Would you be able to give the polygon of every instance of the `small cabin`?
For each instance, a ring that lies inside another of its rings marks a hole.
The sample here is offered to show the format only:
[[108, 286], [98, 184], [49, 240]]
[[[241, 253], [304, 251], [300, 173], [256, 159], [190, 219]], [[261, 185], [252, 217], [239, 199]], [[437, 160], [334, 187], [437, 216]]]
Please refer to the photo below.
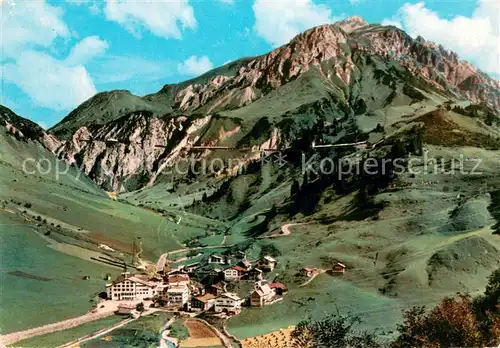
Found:
[[258, 281], [263, 279], [263, 272], [261, 269], [257, 268], [253, 268], [245, 274], [244, 278], [247, 280], [249, 280]]
[[227, 283], [223, 281], [221, 281], [219, 282], [210, 286], [206, 288], [207, 293], [209, 293], [219, 296], [226, 292], [226, 289]]
[[343, 264], [339, 262], [335, 263], [332, 268], [332, 273], [337, 274], [344, 274], [345, 272], [346, 266]]

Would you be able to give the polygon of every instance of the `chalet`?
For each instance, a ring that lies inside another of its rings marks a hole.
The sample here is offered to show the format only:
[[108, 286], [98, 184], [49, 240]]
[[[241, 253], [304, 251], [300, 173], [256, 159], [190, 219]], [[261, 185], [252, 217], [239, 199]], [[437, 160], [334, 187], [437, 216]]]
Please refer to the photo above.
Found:
[[240, 266], [233, 266], [224, 270], [224, 279], [228, 281], [231, 281], [238, 280], [243, 276], [246, 271], [246, 269]]
[[233, 293], [223, 293], [222, 295], [216, 298], [215, 303], [215, 312], [219, 313], [222, 312], [230, 312], [239, 313], [241, 309], [241, 305], [243, 301], [239, 296]]
[[215, 304], [216, 296], [212, 294], [207, 293], [207, 294], [201, 296], [195, 297], [191, 300], [191, 310], [194, 311], [206, 311], [211, 309]]
[[277, 262], [273, 257], [269, 256], [265, 256], [259, 260], [259, 265], [262, 270], [267, 271], [273, 271], [276, 266]]
[[179, 268], [172, 270], [166, 274], [169, 276], [178, 275], [183, 276], [188, 275], [187, 272], [185, 272], [182, 268]]
[[176, 285], [168, 288], [167, 293], [168, 305], [178, 307], [178, 308], [183, 306], [188, 302], [189, 298], [189, 290], [187, 286], [183, 285]]
[[152, 299], [158, 292], [158, 283], [150, 281], [147, 277], [139, 275], [131, 275], [127, 272], [121, 274], [116, 280], [109, 284], [106, 284], [106, 291], [108, 299], [115, 300], [139, 300]]
[[225, 258], [224, 256], [217, 254], [210, 254], [208, 260], [208, 264], [224, 264], [226, 263]]
[[199, 279], [202, 284], [206, 285], [210, 285], [218, 282], [224, 279], [224, 273], [219, 264], [208, 264], [199, 268], [195, 272], [195, 276]]
[[250, 306], [256, 306], [261, 307], [271, 302], [274, 296], [275, 296], [275, 292], [271, 289], [269, 285], [263, 281], [258, 281], [255, 285], [254, 291], [250, 294]]
[[213, 284], [207, 288], [207, 292], [216, 295], [214, 296], [219, 296], [226, 292], [226, 289], [227, 283], [223, 281], [222, 281], [215, 284]]
[[314, 269], [312, 268], [302, 268], [300, 272], [301, 275], [308, 277], [312, 277], [314, 274]]
[[278, 283], [273, 283], [269, 284], [269, 286], [273, 292], [277, 295], [281, 296], [288, 292], [288, 289], [286, 285], [282, 283], [276, 282]]
[[261, 269], [257, 268], [253, 268], [247, 272], [244, 277], [246, 279], [254, 281], [259, 281], [263, 279], [263, 272]]
[[190, 284], [190, 277], [186, 274], [174, 274], [172, 275], [168, 275], [168, 279], [167, 277], [168, 283], [170, 285], [186, 285], [186, 286]]
[[245, 271], [248, 271], [252, 269], [252, 263], [247, 260], [241, 260], [243, 261], [239, 261], [236, 265], [241, 267], [245, 269]]
[[346, 267], [345, 265], [339, 262], [335, 263], [332, 268], [332, 273], [335, 274], [341, 275], [344, 274]]

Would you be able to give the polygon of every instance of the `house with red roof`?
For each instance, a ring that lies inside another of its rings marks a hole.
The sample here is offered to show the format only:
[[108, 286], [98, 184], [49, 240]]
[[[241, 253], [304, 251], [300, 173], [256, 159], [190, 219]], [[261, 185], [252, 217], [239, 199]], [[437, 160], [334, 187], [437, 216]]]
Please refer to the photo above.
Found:
[[275, 294], [281, 296], [288, 292], [288, 289], [286, 285], [282, 283], [277, 282], [275, 283], [268, 284], [272, 291], [273, 290]]
[[223, 271], [224, 275], [224, 279], [227, 281], [232, 281], [241, 279], [241, 278], [247, 271], [246, 269], [240, 266], [236, 265], [228, 268]]

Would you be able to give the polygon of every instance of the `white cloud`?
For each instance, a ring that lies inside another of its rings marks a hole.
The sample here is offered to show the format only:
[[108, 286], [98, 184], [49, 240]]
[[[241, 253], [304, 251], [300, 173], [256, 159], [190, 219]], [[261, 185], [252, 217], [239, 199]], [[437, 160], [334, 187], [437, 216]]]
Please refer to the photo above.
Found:
[[75, 45], [72, 49], [66, 61], [67, 65], [72, 65], [85, 64], [91, 60], [95, 57], [103, 54], [109, 46], [107, 42], [102, 40], [97, 36], [90, 36], [85, 38]]
[[393, 19], [401, 22], [405, 30], [413, 37], [420, 35], [425, 39], [441, 44], [446, 48], [455, 51], [461, 58], [469, 60], [474, 63], [481, 69], [487, 72], [496, 74], [500, 73], [500, 30], [499, 25], [500, 3], [486, 0], [480, 0], [476, 9], [471, 17], [457, 16], [451, 19], [441, 18], [438, 13], [426, 8], [423, 2], [412, 4], [407, 3], [400, 8], [397, 16]]
[[193, 75], [195, 76], [200, 75], [214, 68], [212, 63], [207, 56], [203, 56], [199, 58], [193, 55], [182, 63], [178, 65], [178, 70], [181, 74], [186, 75]]
[[217, 0], [218, 2], [232, 5], [235, 3], [235, 0]]
[[24, 51], [15, 63], [5, 65], [5, 81], [15, 84], [27, 94], [40, 106], [59, 111], [69, 110], [81, 103], [96, 93], [95, 87], [85, 68], [81, 65], [73, 66], [66, 65], [65, 62], [53, 58], [46, 54], [33, 51]]
[[36, 105], [59, 111], [71, 109], [97, 92], [86, 69], [82, 64], [87, 62], [93, 57], [104, 52], [106, 45], [98, 37], [90, 37], [83, 40], [74, 47], [67, 61], [56, 59], [48, 54], [41, 51], [45, 48], [53, 49], [58, 38], [69, 39], [71, 34], [69, 29], [62, 19], [63, 12], [60, 8], [47, 4], [45, 1], [18, 1], [14, 7], [11, 2], [1, 1], [1, 34], [3, 38], [2, 45], [5, 54], [2, 68], [4, 72], [2, 79], [8, 83], [16, 85], [31, 98]]
[[7, 57], [17, 57], [25, 48], [32, 47], [49, 47], [57, 37], [67, 38], [70, 37], [70, 31], [62, 19], [63, 12], [60, 8], [52, 6], [42, 0], [40, 1], [23, 1], [16, 2], [14, 7], [10, 2], [4, 1], [0, 1], [1, 22], [0, 29], [0, 37], [2, 37], [2, 46]]
[[294, 1], [280, 0], [271, 1], [265, 0], [256, 0], [253, 5], [253, 9], [256, 20], [254, 27], [255, 32], [264, 39], [273, 45], [277, 46], [286, 43], [296, 35], [305, 30], [318, 25], [335, 22], [330, 9], [325, 5], [319, 4], [315, 4], [310, 0], [298, 0]]
[[382, 26], [392, 26], [396, 27], [400, 29], [402, 29], [402, 25], [399, 21], [390, 19], [383, 19], [381, 23]]
[[182, 36], [181, 29], [196, 29], [197, 22], [194, 16], [193, 8], [189, 5], [188, 0], [162, 1], [155, 1], [145, 2], [134, 0], [106, 0], [106, 5], [104, 11], [107, 19], [119, 23], [129, 31], [135, 35], [139, 35], [142, 30], [146, 29], [157, 36], [168, 38], [175, 38], [180, 39]]

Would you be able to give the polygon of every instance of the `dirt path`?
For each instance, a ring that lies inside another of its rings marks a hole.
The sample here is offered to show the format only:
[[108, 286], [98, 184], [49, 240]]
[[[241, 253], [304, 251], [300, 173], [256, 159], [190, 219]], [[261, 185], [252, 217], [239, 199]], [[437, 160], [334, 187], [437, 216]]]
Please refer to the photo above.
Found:
[[274, 233], [270, 235], [262, 237], [261, 238], [263, 239], [274, 238], [278, 237], [287, 236], [291, 234], [291, 232], [290, 227], [309, 224], [313, 223], [311, 222], [306, 222], [304, 223], [291, 223], [282, 225], [281, 229], [281, 233]]
[[0, 342], [5, 345], [10, 345], [19, 341], [38, 336], [54, 332], [59, 331], [65, 330], [71, 328], [112, 315], [114, 315], [114, 309], [110, 311], [104, 311], [96, 313], [88, 313], [79, 317], [73, 318], [58, 322], [22, 331], [12, 333], [4, 335], [0, 335]]
[[301, 287], [305, 286], [307, 285], [314, 280], [317, 276], [326, 272], [326, 270], [322, 269], [318, 269], [318, 272], [314, 273], [310, 279], [309, 279], [305, 282], [298, 286]]

